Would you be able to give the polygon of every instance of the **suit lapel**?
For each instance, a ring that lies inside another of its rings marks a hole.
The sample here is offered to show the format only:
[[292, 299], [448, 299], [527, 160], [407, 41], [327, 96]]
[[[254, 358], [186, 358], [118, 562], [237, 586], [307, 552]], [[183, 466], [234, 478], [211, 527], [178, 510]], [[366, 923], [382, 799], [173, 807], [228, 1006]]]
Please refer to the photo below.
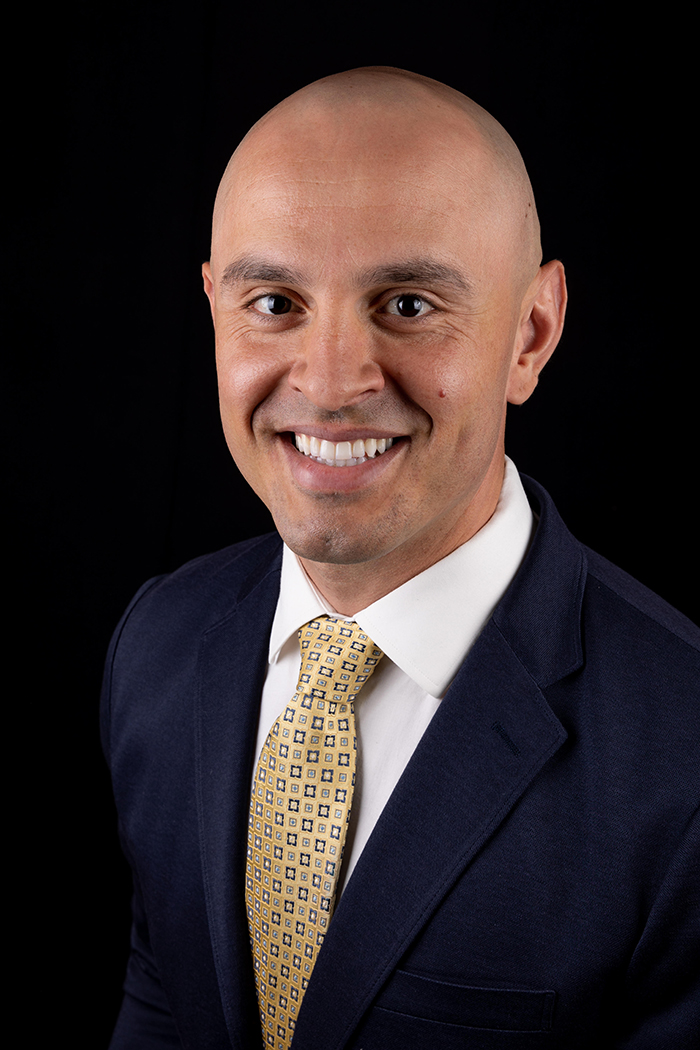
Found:
[[245, 1050], [259, 1040], [259, 1023], [244, 902], [244, 883], [250, 789], [261, 692], [266, 669], [269, 635], [279, 590], [279, 557], [270, 571], [252, 573], [231, 614], [208, 630], [201, 642], [197, 715], [197, 796], [201, 859], [211, 939], [224, 1011], [233, 1047]]

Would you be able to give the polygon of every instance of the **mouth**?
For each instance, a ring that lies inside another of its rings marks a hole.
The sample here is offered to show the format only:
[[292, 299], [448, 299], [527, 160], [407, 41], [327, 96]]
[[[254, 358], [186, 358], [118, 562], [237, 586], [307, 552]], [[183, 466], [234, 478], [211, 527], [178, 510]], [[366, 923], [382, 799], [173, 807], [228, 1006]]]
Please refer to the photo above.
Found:
[[332, 467], [345, 467], [361, 465], [384, 454], [394, 443], [394, 438], [371, 437], [349, 441], [334, 442], [301, 433], [294, 433], [294, 443], [299, 452], [317, 462]]

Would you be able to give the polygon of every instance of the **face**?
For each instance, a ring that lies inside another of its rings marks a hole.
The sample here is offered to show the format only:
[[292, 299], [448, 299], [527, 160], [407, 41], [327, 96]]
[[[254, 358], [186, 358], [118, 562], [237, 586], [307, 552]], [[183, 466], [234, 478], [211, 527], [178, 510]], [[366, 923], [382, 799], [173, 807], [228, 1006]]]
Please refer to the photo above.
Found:
[[457, 125], [410, 137], [391, 120], [378, 117], [372, 128], [318, 118], [264, 131], [241, 152], [216, 222], [211, 265], [203, 270], [214, 317], [222, 420], [229, 448], [242, 473], [270, 510], [283, 540], [307, 562], [368, 566], [369, 572], [408, 578], [468, 539], [493, 513], [502, 481], [505, 408], [523, 345], [523, 285], [516, 277], [510, 227], [489, 199], [491, 161], [476, 138]]

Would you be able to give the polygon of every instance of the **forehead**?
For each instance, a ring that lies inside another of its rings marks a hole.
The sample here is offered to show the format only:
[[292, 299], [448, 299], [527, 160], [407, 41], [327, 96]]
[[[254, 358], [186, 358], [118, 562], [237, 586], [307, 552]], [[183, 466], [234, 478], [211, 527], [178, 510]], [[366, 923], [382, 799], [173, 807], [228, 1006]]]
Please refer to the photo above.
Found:
[[421, 113], [406, 110], [348, 113], [343, 120], [325, 113], [287, 114], [254, 132], [234, 156], [222, 188], [214, 230], [213, 253], [220, 268], [242, 253], [274, 254], [291, 263], [315, 259], [320, 271], [343, 259], [361, 269], [380, 263], [384, 257], [427, 255], [472, 271], [502, 267], [507, 246], [506, 215], [498, 199], [500, 188], [495, 165], [477, 130], [456, 113]]

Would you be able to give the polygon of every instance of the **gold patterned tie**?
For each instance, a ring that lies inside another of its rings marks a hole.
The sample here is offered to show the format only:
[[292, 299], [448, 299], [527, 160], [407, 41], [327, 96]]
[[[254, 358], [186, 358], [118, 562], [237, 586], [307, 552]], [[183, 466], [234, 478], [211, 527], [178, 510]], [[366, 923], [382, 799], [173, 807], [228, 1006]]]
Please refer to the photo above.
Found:
[[335, 617], [321, 617], [300, 628], [301, 670], [295, 695], [271, 728], [259, 758], [251, 799], [246, 874], [246, 902], [264, 1047], [289, 1050], [301, 1002], [333, 911], [354, 786], [356, 759], [354, 698], [384, 654], [357, 625]]

